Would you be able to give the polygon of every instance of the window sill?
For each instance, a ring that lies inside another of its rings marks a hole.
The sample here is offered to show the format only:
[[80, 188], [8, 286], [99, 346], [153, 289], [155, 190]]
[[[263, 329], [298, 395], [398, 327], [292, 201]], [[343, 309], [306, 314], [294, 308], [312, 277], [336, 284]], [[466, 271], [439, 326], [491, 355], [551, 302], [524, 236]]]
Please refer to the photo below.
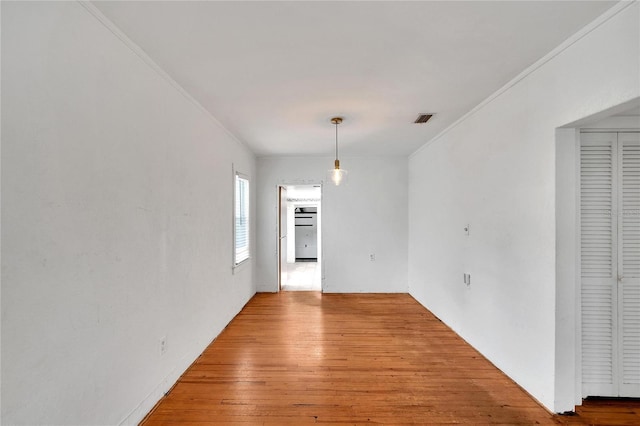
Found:
[[250, 263], [251, 258], [249, 257], [238, 264], [234, 264], [234, 265], [232, 268], [232, 272], [234, 275], [239, 272], [243, 270], [248, 267], [247, 264], [248, 266], [251, 262]]

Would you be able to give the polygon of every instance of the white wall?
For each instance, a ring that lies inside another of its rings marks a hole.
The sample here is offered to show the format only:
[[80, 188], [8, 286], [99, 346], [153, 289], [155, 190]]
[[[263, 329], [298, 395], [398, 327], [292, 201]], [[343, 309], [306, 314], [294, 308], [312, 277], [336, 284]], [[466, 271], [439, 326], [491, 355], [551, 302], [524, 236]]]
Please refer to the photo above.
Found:
[[[557, 354], [574, 353], [575, 340], [563, 340], [555, 336], [571, 335], [557, 319], [567, 312], [573, 316], [572, 306], [556, 306], [556, 128], [640, 96], [639, 8], [635, 3], [555, 51], [447, 131], [409, 158], [409, 292], [547, 407], [557, 411], [572, 409], [574, 400], [570, 391], [556, 396], [556, 386], [574, 388], [575, 372], [564, 374], [576, 364], [556, 363]], [[471, 286], [463, 284], [463, 273], [471, 273]], [[470, 223], [470, 235], [466, 237], [462, 228]], [[569, 232], [560, 237], [572, 239]]]
[[[232, 165], [255, 178], [255, 159], [251, 153], [228, 135], [219, 125], [139, 53], [90, 13], [91, 7], [72, 2], [2, 3], [2, 396], [2, 424], [104, 424], [137, 423], [185, 369], [255, 293], [252, 264], [232, 274]], [[159, 339], [167, 336], [168, 351], [161, 356]]]
[[[341, 158], [341, 165], [349, 171], [349, 183], [345, 186], [336, 187], [331, 184], [323, 184], [322, 219], [323, 263], [324, 267], [323, 292], [407, 292], [407, 158]], [[258, 237], [257, 260], [258, 264], [256, 276], [258, 291], [277, 291], [277, 259], [276, 255], [277, 215], [277, 185], [282, 184], [313, 184], [325, 180], [326, 172], [333, 164], [333, 158], [320, 158], [267, 157], [258, 159]], [[369, 254], [375, 254], [376, 260], [371, 263]]]
[[292, 202], [287, 202], [286, 231], [286, 239], [283, 241], [286, 245], [286, 252], [287, 250], [286, 261], [288, 263], [295, 263], [295, 211], [296, 205]]

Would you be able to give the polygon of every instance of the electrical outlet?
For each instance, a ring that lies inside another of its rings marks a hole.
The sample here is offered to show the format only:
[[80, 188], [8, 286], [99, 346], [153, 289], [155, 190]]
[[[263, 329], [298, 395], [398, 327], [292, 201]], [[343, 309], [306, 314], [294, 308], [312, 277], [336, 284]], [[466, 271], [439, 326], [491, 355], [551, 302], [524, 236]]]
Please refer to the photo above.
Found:
[[463, 282], [468, 286], [470, 286], [471, 282], [471, 279], [470, 274], [464, 273], [463, 276]]
[[167, 338], [168, 337], [164, 336], [160, 339], [159, 343], [160, 347], [160, 354], [163, 355], [166, 353], [167, 349]]
[[375, 261], [375, 254], [370, 254], [370, 261], [373, 261], [371, 262]]

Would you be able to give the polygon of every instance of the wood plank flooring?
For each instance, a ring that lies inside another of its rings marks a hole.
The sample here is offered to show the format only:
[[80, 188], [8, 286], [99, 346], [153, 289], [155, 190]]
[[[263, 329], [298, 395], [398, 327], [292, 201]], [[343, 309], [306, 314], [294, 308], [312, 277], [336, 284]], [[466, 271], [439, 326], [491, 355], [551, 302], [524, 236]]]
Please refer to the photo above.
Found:
[[163, 425], [296, 425], [319, 424], [343, 425], [374, 424], [497, 424], [512, 425], [575, 423], [586, 420], [582, 415], [566, 417], [552, 415], [411, 297], [405, 294], [323, 294], [315, 292], [283, 292], [278, 294], [257, 294], [186, 372], [169, 394], [159, 402], [142, 424], [146, 426]]
[[622, 398], [618, 399], [610, 398], [589, 398], [585, 400], [581, 406], [576, 407], [576, 415], [572, 416], [558, 416], [558, 419], [564, 424], [576, 425], [579, 424], [615, 426], [636, 426], [640, 425], [640, 399], [634, 399]]

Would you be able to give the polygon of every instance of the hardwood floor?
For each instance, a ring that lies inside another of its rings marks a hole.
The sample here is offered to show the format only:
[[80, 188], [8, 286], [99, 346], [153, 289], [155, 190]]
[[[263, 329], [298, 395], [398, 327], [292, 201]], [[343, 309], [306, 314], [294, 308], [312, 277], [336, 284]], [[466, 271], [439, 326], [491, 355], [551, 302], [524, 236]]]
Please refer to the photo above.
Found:
[[525, 392], [407, 294], [324, 294], [313, 292], [284, 292], [277, 294], [257, 294], [189, 369], [166, 397], [162, 399], [142, 424], [149, 426], [155, 425], [216, 424], [232, 425], [381, 424], [535, 424], [590, 423], [582, 415], [561, 417], [550, 414]]
[[630, 426], [634, 425], [636, 426], [640, 425], [640, 399], [628, 399], [624, 398], [620, 399], [604, 398], [589, 398], [583, 401], [583, 405], [576, 408], [576, 415], [570, 416], [558, 416], [558, 419], [564, 424], [574, 425], [579, 424], [597, 425], [618, 426], [626, 425]]

